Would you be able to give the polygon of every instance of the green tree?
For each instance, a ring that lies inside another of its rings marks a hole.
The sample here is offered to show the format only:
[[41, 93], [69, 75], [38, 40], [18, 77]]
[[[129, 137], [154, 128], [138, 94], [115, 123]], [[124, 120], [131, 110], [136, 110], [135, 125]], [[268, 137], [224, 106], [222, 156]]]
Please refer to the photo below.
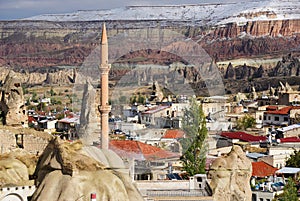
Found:
[[32, 93], [32, 99], [30, 99], [34, 102], [37, 102], [38, 101], [37, 94], [34, 90]]
[[121, 96], [120, 96], [119, 100], [120, 104], [125, 104], [127, 101], [127, 97], [123, 95]]
[[255, 118], [250, 115], [246, 114], [248, 115], [243, 116], [242, 118], [238, 119], [237, 124], [237, 129], [241, 130], [245, 130], [245, 129], [254, 127], [254, 126], [256, 122]]
[[283, 193], [274, 198], [275, 201], [298, 201], [297, 193], [297, 189], [295, 185], [295, 182], [291, 179], [293, 178], [289, 178], [286, 184], [283, 189]]
[[56, 94], [53, 89], [53, 87], [51, 87], [50, 92], [50, 96], [52, 96], [56, 95]]
[[299, 168], [300, 166], [300, 151], [297, 151], [295, 150], [293, 155], [289, 155], [291, 156], [287, 159], [286, 164], [287, 167], [295, 167]]
[[134, 96], [130, 97], [130, 103], [133, 104], [137, 102], [137, 98], [135, 94]]
[[143, 104], [145, 104], [146, 98], [143, 96], [139, 94], [138, 97], [137, 102]]
[[202, 106], [198, 104], [195, 98], [191, 98], [190, 107], [185, 109], [182, 121], [182, 128], [185, 132], [187, 134], [188, 138], [181, 141], [183, 148], [184, 152], [180, 160], [183, 162], [183, 169], [191, 176], [197, 174], [201, 174], [205, 173], [206, 154], [207, 150], [207, 146], [205, 142], [207, 135], [206, 121], [205, 116], [202, 110]]

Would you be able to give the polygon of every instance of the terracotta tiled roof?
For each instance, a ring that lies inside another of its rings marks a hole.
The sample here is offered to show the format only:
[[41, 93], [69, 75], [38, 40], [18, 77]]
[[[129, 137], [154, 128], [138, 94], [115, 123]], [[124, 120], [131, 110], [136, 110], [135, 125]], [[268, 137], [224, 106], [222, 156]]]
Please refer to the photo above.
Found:
[[162, 138], [166, 138], [173, 139], [183, 138], [184, 136], [184, 131], [177, 129], [170, 129], [172, 130], [167, 130], [165, 134]]
[[278, 169], [264, 162], [260, 161], [261, 162], [252, 162], [252, 176], [260, 177], [264, 177], [274, 175], [275, 173]]
[[271, 106], [267, 106], [266, 110], [270, 111], [273, 110], [277, 110], [278, 108], [278, 106], [270, 105]]
[[232, 139], [238, 139], [242, 141], [251, 142], [267, 141], [265, 140], [268, 139], [264, 136], [256, 136], [248, 134], [244, 132], [223, 132], [222, 131], [221, 136], [224, 137]]
[[292, 142], [290, 143], [295, 142], [300, 142], [300, 138], [296, 137], [287, 137], [285, 138], [281, 138], [280, 141], [282, 143], [287, 143]]
[[33, 122], [37, 122], [37, 120], [33, 117], [32, 116], [28, 116], [28, 122], [31, 123]]
[[273, 114], [284, 115], [288, 115], [290, 111], [291, 110], [296, 109], [300, 109], [300, 106], [289, 106], [282, 108], [278, 110], [267, 111], [264, 113], [269, 114]]
[[134, 158], [140, 160], [157, 160], [164, 159], [179, 158], [179, 154], [177, 153], [170, 152], [154, 146], [143, 143], [138, 141], [128, 140], [113, 140], [111, 141], [110, 142], [110, 149], [111, 149], [117, 153], [120, 157], [130, 158]]

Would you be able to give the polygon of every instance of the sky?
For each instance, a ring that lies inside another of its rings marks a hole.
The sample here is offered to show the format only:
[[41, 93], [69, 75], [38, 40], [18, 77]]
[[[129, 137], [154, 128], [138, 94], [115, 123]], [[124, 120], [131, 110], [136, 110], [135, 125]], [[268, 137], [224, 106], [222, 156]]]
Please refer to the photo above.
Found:
[[[8, 20], [19, 19], [33, 16], [43, 14], [52, 14], [72, 12], [79, 10], [87, 10], [108, 9], [128, 6], [133, 5], [167, 5], [190, 4], [205, 3], [212, 2], [212, 0], [5, 0], [0, 0], [0, 20]], [[221, 0], [213, 0], [214, 1], [223, 1]]]

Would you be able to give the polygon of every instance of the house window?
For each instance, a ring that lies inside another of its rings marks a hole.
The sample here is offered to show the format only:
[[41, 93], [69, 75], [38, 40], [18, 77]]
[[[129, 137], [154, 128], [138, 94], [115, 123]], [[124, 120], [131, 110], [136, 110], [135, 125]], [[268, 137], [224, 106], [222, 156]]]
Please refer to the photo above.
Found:
[[274, 121], [279, 121], [279, 116], [275, 116], [274, 119]]
[[284, 117], [284, 121], [287, 122], [288, 121], [288, 117]]
[[259, 120], [262, 120], [262, 116], [260, 114], [259, 116]]
[[266, 120], [266, 116], [265, 115], [263, 119]]
[[263, 201], [263, 198], [258, 199], [261, 201]]
[[268, 120], [271, 120], [271, 118], [272, 117], [268, 116]]

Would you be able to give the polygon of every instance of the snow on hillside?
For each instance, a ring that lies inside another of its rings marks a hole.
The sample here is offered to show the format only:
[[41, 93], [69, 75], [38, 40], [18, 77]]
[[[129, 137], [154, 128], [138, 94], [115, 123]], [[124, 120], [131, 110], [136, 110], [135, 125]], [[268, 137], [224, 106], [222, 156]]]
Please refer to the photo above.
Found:
[[[181, 21], [190, 21], [195, 23], [224, 24], [231, 22], [237, 22], [242, 23], [247, 21], [260, 20], [292, 19], [300, 19], [300, 0], [264, 0], [260, 1], [256, 0], [247, 0], [249, 1], [225, 3], [209, 4], [166, 6], [131, 6], [123, 8], [119, 8], [108, 10], [97, 10], [79, 11], [71, 13], [59, 14], [47, 14], [35, 16], [23, 19], [26, 20], [35, 20], [58, 21], [85, 21], [108, 20], [158, 20]], [[247, 15], [250, 13], [255, 15]], [[259, 14], [254, 14], [259, 12]]]

